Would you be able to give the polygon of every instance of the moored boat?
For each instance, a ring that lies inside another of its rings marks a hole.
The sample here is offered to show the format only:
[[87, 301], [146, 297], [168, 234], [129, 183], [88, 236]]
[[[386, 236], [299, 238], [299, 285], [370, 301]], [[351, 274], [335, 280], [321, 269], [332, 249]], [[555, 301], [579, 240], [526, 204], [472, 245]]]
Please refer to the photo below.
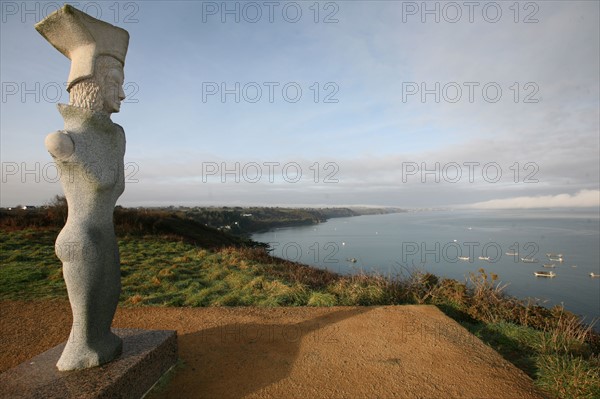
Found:
[[490, 259], [490, 257], [480, 256], [479, 255], [478, 259], [481, 260], [489, 261]]
[[459, 256], [458, 258], [459, 260], [468, 261], [470, 260], [470, 258], [466, 256]]
[[595, 278], [596, 278], [600, 277], [600, 274], [597, 274], [593, 272], [591, 272], [590, 275], [590, 277]]
[[537, 271], [533, 274], [537, 277], [555, 277], [556, 275], [556, 273], [552, 271]]
[[521, 260], [522, 262], [527, 263], [537, 263], [539, 262], [538, 259], [533, 258], [529, 258], [525, 257], [524, 259], [522, 256]]
[[555, 264], [543, 264], [543, 267], [548, 268], [554, 268], [556, 267]]

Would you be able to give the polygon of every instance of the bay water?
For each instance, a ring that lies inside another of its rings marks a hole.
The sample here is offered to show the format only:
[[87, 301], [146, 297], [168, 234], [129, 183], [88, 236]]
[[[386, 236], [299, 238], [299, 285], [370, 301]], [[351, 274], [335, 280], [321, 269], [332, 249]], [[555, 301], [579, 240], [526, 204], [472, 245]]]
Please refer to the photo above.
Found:
[[[316, 225], [274, 229], [268, 232], [252, 235], [254, 240], [267, 243], [271, 246], [273, 256], [296, 261], [342, 274], [365, 273], [377, 273], [394, 277], [419, 270], [462, 281], [482, 267], [488, 274], [497, 273], [502, 284], [508, 284], [505, 290], [508, 294], [522, 299], [535, 298], [544, 306], [563, 304], [566, 309], [584, 317], [587, 322], [600, 317], [600, 278], [591, 278], [590, 273], [600, 274], [600, 219], [598, 210], [570, 209], [555, 210], [541, 209], [537, 210], [470, 210], [414, 211], [403, 213], [338, 218]], [[555, 271], [556, 278], [534, 277], [534, 271]], [[550, 260], [546, 253], [562, 254], [562, 262]], [[554, 264], [555, 268], [543, 268], [544, 264]]]

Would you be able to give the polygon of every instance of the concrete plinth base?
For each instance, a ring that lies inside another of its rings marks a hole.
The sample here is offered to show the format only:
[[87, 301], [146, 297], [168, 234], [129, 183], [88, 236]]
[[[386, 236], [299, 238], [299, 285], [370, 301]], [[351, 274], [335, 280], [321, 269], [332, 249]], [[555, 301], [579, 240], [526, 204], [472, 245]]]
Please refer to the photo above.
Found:
[[112, 331], [123, 339], [123, 353], [119, 358], [102, 366], [78, 371], [61, 372], [55, 367], [66, 343], [59, 345], [5, 372], [0, 375], [0, 397], [9, 398], [141, 398], [165, 372], [177, 362], [177, 331], [160, 330], [114, 329]]

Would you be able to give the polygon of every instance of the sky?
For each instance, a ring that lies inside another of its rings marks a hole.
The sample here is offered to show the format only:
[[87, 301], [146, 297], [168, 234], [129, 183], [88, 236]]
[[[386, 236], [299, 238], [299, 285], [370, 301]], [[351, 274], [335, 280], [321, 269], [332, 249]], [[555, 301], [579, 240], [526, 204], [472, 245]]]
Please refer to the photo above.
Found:
[[[112, 1], [68, 2], [84, 12], [127, 30], [131, 36], [125, 66], [125, 99], [113, 120], [124, 128], [127, 139], [125, 162], [126, 190], [117, 203], [123, 206], [391, 206], [409, 208], [475, 208], [600, 207], [600, 42], [600, 3], [596, 1], [475, 2], [347, 1], [216, 1]], [[64, 127], [55, 105], [69, 102], [65, 88], [70, 62], [39, 35], [33, 26], [63, 3], [1, 1], [0, 80], [2, 84], [0, 118], [2, 176], [0, 206], [41, 205], [62, 192], [55, 165], [44, 146], [44, 136]]]

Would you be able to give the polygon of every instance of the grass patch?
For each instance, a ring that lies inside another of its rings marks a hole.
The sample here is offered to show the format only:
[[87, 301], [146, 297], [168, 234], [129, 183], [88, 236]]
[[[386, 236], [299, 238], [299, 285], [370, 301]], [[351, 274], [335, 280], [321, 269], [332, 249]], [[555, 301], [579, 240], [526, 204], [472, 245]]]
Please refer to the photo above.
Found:
[[318, 292], [313, 292], [310, 297], [307, 304], [308, 306], [325, 307], [329, 307], [337, 305], [337, 300], [336, 296], [331, 294]]
[[39, 230], [27, 229], [9, 232], [3, 232], [0, 236], [0, 299], [20, 299], [24, 297], [33, 299], [54, 298], [67, 298], [67, 293], [62, 274], [61, 263], [55, 256], [53, 243], [58, 232], [53, 230]]
[[499, 323], [479, 324], [461, 323], [471, 332], [502, 355], [506, 359], [527, 373], [534, 381], [535, 385], [552, 396], [558, 398], [582, 398], [591, 399], [600, 397], [600, 356], [594, 352], [583, 336], [575, 340], [565, 328], [553, 329], [549, 331], [542, 331], [529, 327], [516, 325], [512, 323], [498, 322]]
[[570, 398], [589, 399], [600, 398], [600, 359], [597, 354], [593, 357], [587, 359], [569, 354], [543, 354], [538, 359], [539, 370], [537, 376], [536, 385], [560, 398]]

